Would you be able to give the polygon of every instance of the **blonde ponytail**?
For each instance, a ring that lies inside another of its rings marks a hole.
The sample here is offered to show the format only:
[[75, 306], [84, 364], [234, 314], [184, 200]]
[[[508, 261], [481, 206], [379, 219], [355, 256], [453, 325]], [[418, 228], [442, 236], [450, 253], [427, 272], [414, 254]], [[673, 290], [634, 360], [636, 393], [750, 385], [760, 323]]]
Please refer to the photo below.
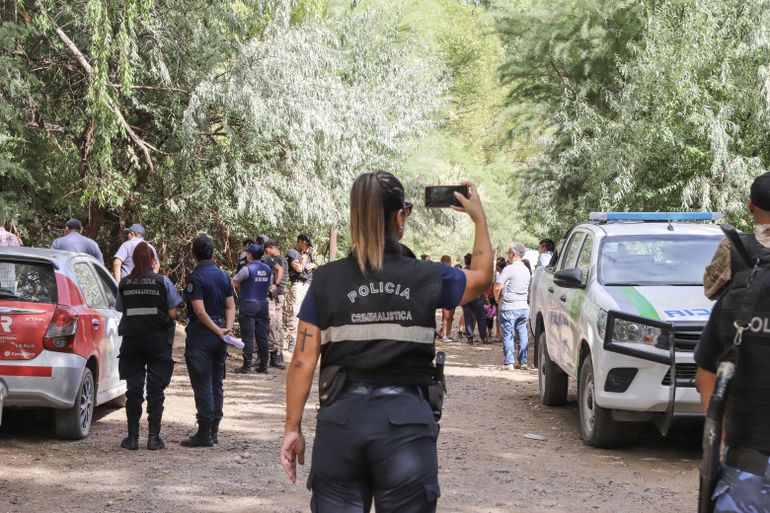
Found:
[[385, 242], [385, 209], [383, 204], [382, 191], [378, 178], [377, 173], [366, 173], [359, 176], [355, 181], [352, 187], [350, 197], [350, 232], [352, 244], [352, 249], [361, 272], [365, 273], [369, 270], [377, 272], [382, 270], [383, 265]]

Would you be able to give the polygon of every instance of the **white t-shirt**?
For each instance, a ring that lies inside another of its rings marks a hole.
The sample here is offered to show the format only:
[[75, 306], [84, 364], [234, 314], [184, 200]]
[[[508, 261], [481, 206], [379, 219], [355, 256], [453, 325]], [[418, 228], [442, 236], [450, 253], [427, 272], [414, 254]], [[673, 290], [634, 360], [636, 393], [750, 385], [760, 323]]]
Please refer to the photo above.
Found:
[[529, 271], [522, 261], [518, 261], [506, 266], [497, 278], [497, 283], [503, 286], [500, 298], [500, 311], [507, 311], [524, 309], [528, 309], [528, 292], [531, 276]]

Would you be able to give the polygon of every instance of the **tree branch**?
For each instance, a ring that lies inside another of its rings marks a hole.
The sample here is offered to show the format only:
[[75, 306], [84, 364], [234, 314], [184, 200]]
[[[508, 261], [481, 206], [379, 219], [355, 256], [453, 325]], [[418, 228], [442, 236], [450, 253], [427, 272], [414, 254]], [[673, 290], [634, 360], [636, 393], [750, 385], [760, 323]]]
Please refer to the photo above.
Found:
[[[154, 171], [154, 165], [149, 150], [158, 151], [157, 149], [137, 135], [133, 129], [128, 123], [117, 105], [108, 94], [104, 93], [102, 100], [107, 108], [115, 115], [120, 122], [129, 138], [141, 151], [150, 171]], [[93, 73], [93, 69], [85, 56], [61, 28], [52, 20], [50, 20], [57, 36], [79, 64], [87, 76], [91, 77]], [[40, 0], [35, 0], [35, 4], [42, 12], [46, 12]]]

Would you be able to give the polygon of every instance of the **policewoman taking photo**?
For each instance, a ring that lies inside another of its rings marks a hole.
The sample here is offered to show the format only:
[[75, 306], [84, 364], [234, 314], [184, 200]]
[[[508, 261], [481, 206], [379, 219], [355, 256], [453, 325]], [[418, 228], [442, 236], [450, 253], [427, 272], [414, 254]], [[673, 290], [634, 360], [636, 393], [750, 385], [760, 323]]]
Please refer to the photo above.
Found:
[[439, 492], [436, 444], [439, 429], [435, 417], [437, 405], [433, 399], [436, 375], [434, 338], [436, 309], [450, 309], [478, 297], [492, 282], [493, 254], [482, 204], [475, 188], [469, 184], [469, 197], [456, 197], [461, 206], [451, 208], [468, 214], [476, 226], [472, 268], [463, 271], [444, 264], [417, 260], [411, 251], [400, 243], [412, 205], [405, 201], [404, 187], [394, 175], [381, 171], [360, 175], [351, 187], [350, 208], [351, 255], [318, 268], [300, 311], [296, 346], [288, 372], [285, 436], [280, 453], [281, 462], [291, 481], [296, 482], [296, 463], [304, 464], [305, 440], [300, 426], [319, 354], [320, 407], [308, 486], [312, 491], [311, 508], [314, 513], [350, 513], [369, 512], [373, 501], [378, 513], [435, 513]]
[[184, 447], [211, 447], [218, 442], [218, 431], [220, 422], [223, 416], [223, 382], [225, 375], [225, 363], [227, 352], [224, 337], [231, 334], [235, 315], [235, 306], [231, 281], [227, 274], [212, 262], [214, 254], [214, 241], [206, 235], [200, 235], [192, 242], [192, 255], [196, 262], [196, 267], [187, 279], [185, 298], [190, 319], [187, 329], [185, 357], [194, 394], [198, 432], [179, 443]]
[[122, 337], [119, 359], [120, 378], [127, 381], [126, 402], [126, 412], [129, 435], [121, 442], [121, 447], [131, 450], [138, 450], [139, 428], [146, 385], [147, 412], [149, 433], [146, 449], [155, 450], [166, 448], [160, 436], [161, 423], [164, 406], [164, 391], [169, 385], [173, 371], [172, 349], [177, 311], [181, 299], [170, 279], [153, 272], [155, 257], [151, 247], [143, 241], [135, 247], [132, 256], [134, 266], [130, 273], [120, 281], [116, 308], [123, 313], [119, 326], [119, 333]]

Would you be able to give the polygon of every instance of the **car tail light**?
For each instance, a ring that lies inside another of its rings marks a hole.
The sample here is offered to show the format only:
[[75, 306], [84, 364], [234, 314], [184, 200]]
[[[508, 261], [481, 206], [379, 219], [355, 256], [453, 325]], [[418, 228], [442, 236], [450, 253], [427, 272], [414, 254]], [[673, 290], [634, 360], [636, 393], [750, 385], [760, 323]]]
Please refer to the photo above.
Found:
[[57, 305], [43, 339], [43, 347], [48, 350], [62, 352], [72, 352], [74, 348], [75, 339], [77, 331], [77, 315], [73, 309], [67, 306], [61, 305]]

